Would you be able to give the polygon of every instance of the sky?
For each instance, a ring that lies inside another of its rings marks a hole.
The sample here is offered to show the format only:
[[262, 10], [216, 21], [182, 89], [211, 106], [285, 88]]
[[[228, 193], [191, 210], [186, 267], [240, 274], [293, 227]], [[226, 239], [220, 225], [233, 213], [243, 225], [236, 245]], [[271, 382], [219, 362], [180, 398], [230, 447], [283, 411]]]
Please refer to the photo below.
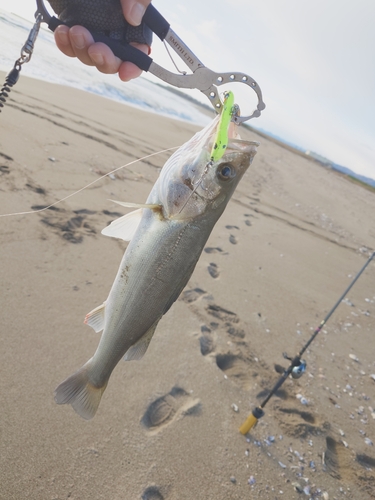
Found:
[[[206, 1], [198, 0], [154, 0], [154, 5], [170, 23], [172, 28], [206, 66], [216, 72], [243, 72], [255, 79], [260, 86], [266, 107], [261, 116], [248, 123], [305, 149], [313, 151], [364, 176], [375, 179], [375, 29], [375, 0], [365, 0], [225, 0]], [[0, 0], [0, 8], [16, 13], [27, 19], [33, 20], [36, 3], [32, 0]], [[251, 113], [256, 104], [255, 93], [241, 84], [234, 84], [232, 88], [243, 115]], [[152, 55], [156, 62], [175, 72], [162, 44], [155, 36]], [[192, 96], [197, 97], [200, 93], [196, 91]]]

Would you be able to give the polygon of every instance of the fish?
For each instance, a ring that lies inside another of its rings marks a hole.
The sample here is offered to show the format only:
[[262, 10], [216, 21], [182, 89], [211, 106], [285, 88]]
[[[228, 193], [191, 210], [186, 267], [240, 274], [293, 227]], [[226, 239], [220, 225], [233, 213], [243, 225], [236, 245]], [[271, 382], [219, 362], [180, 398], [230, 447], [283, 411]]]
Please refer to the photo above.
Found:
[[70, 404], [79, 415], [88, 421], [94, 417], [113, 370], [122, 358], [127, 361], [141, 359], [145, 354], [159, 322], [179, 296], [190, 278], [211, 232], [224, 210], [238, 184], [254, 158], [259, 142], [241, 140], [234, 122], [229, 125], [227, 147], [221, 159], [213, 162], [210, 156], [220, 117], [218, 116], [183, 145], [167, 160], [145, 203], [141, 204], [117, 202], [126, 207], [132, 207], [137, 209], [114, 221], [101, 231], [103, 235], [129, 241], [118, 271], [106, 301], [87, 314], [84, 322], [98, 332], [103, 331], [96, 352], [81, 368], [58, 386], [55, 391], [56, 404]]

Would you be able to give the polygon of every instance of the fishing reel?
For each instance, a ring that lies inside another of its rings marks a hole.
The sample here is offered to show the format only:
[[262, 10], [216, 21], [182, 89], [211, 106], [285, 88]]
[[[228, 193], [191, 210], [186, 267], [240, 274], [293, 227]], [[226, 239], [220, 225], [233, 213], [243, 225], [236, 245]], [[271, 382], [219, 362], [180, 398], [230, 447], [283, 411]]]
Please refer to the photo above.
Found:
[[298, 379], [305, 373], [307, 365], [306, 361], [299, 358], [297, 355], [294, 359], [290, 357], [285, 353], [283, 353], [283, 357], [288, 360], [293, 362], [292, 363], [292, 367], [290, 373], [293, 379]]
[[307, 364], [305, 360], [300, 360], [300, 364], [298, 366], [294, 366], [291, 373], [292, 378], [297, 379], [299, 378], [305, 373]]

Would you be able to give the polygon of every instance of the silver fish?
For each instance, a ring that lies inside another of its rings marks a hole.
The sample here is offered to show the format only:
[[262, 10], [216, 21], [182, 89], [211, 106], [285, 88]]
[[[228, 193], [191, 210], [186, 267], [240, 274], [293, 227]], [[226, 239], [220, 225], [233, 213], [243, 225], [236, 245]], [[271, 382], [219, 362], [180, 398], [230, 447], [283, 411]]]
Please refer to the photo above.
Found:
[[175, 152], [165, 164], [145, 204], [141, 205], [119, 203], [128, 206], [137, 206], [136, 210], [111, 223], [102, 234], [130, 241], [121, 263], [107, 300], [86, 316], [85, 323], [93, 327], [96, 332], [103, 331], [98, 347], [93, 357], [79, 370], [58, 386], [55, 392], [55, 401], [59, 404], [71, 404], [76, 412], [85, 419], [91, 419], [95, 414], [111, 374], [120, 359], [130, 360], [141, 359], [145, 353], [159, 321], [177, 299], [190, 278], [212, 229], [224, 210], [238, 183], [253, 160], [258, 143], [239, 140], [232, 124], [227, 149], [221, 160], [210, 164], [210, 154], [219, 120], [217, 116], [212, 122]]

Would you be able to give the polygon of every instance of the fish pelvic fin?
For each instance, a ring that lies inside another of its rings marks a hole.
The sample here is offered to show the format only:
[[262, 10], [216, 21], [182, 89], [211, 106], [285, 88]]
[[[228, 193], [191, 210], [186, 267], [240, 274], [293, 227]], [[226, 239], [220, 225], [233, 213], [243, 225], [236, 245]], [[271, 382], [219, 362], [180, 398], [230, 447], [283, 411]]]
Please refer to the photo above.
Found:
[[80, 416], [86, 420], [89, 420], [93, 418], [97, 410], [103, 393], [107, 384], [99, 388], [90, 383], [89, 376], [89, 370], [91, 363], [91, 359], [80, 369], [59, 385], [56, 389], [54, 399], [57, 404], [71, 404], [73, 408]]

